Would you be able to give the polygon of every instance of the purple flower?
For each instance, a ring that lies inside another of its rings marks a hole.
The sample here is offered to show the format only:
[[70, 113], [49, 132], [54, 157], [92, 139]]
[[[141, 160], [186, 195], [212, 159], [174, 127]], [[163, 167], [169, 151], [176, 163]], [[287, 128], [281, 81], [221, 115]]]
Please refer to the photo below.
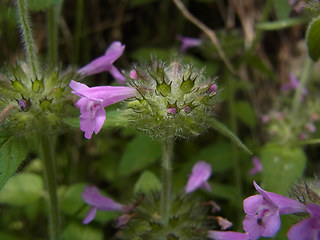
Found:
[[256, 182], [254, 182], [254, 186], [260, 194], [249, 197], [243, 201], [244, 209], [245, 213], [247, 214], [243, 222], [243, 227], [245, 231], [249, 234], [250, 239], [258, 239], [260, 236], [265, 237], [272, 237], [276, 234], [280, 227], [281, 223], [280, 218], [280, 214], [285, 214], [305, 212], [305, 205], [299, 202], [289, 198], [270, 192], [265, 191], [258, 186]]
[[202, 40], [197, 38], [185, 37], [181, 36], [177, 36], [177, 39], [182, 42], [181, 43], [180, 52], [185, 53], [188, 48], [199, 46], [202, 44]]
[[263, 167], [259, 158], [257, 157], [253, 157], [252, 160], [252, 162], [254, 166], [250, 171], [249, 174], [251, 175], [255, 175], [257, 173], [262, 171], [263, 169]]
[[97, 209], [98, 210], [107, 211], [111, 211], [126, 212], [130, 211], [130, 207], [121, 204], [116, 202], [109, 198], [101, 195], [100, 194], [99, 190], [94, 186], [87, 186], [82, 193], [82, 197], [83, 199], [87, 204], [91, 205], [91, 207], [89, 211], [83, 221], [83, 224], [87, 224], [93, 220], [95, 218]]
[[97, 134], [101, 129], [106, 118], [105, 107], [107, 106], [134, 96], [138, 93], [136, 89], [131, 87], [113, 86], [107, 86], [89, 87], [84, 84], [77, 82], [72, 80], [69, 86], [73, 89], [72, 93], [80, 97], [82, 97], [75, 103], [76, 107], [80, 109], [80, 129], [84, 132], [87, 139], [90, 139], [94, 131]]
[[185, 190], [187, 194], [188, 193], [192, 192], [198, 188], [203, 188], [209, 191], [211, 191], [211, 188], [207, 181], [210, 178], [212, 170], [211, 169], [211, 165], [203, 161], [199, 161], [193, 167], [191, 176], [190, 176]]
[[[296, 90], [299, 86], [300, 83], [299, 82], [297, 78], [292, 74], [290, 74], [289, 77], [290, 82], [288, 83], [283, 84], [281, 87], [281, 91], [283, 92], [287, 92], [292, 90]], [[305, 96], [307, 95], [307, 90], [305, 87], [302, 92], [302, 95]]]
[[78, 73], [84, 76], [87, 76], [107, 71], [109, 71], [118, 82], [122, 84], [125, 82], [125, 78], [113, 64], [118, 58], [122, 55], [126, 45], [122, 45], [121, 42], [116, 41], [112, 43], [108, 49], [106, 50], [105, 55], [102, 56], [94, 60], [85, 66], [78, 70]]
[[293, 226], [292, 226], [287, 234], [289, 240], [316, 240], [320, 239], [320, 206], [315, 204], [308, 204], [306, 208], [309, 213], [310, 213], [311, 217], [307, 218], [304, 219]]
[[243, 233], [228, 231], [208, 231], [208, 237], [215, 240], [250, 240], [249, 236], [247, 233]]

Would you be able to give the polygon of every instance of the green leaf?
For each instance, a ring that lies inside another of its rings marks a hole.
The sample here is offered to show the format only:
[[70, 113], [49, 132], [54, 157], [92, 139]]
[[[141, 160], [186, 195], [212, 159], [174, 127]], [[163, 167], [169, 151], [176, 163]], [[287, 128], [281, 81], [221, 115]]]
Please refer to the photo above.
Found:
[[0, 239], [11, 240], [21, 240], [21, 238], [16, 237], [9, 233], [1, 232], [0, 233]]
[[219, 132], [223, 135], [228, 138], [235, 144], [239, 147], [246, 152], [250, 154], [252, 154], [252, 153], [241, 141], [229, 128], [222, 123], [217, 120], [213, 118], [211, 118], [210, 121], [211, 125], [215, 130]]
[[135, 185], [134, 190], [135, 193], [139, 193], [141, 192], [147, 194], [151, 192], [161, 191], [161, 183], [157, 177], [153, 172], [149, 171], [144, 171], [140, 176], [138, 180]]
[[[68, 187], [61, 195], [62, 200], [61, 201], [61, 210], [65, 213], [69, 215], [73, 215], [74, 214], [85, 205], [84, 201], [82, 199], [81, 194], [87, 184], [83, 183], [79, 183]], [[61, 191], [60, 188], [59, 191]]]
[[27, 148], [24, 139], [20, 139], [12, 137], [11, 137], [7, 139], [3, 137], [0, 137], [0, 190], [8, 180], [15, 172], [21, 163], [26, 157], [27, 153]]
[[50, 7], [51, 6], [59, 2], [61, 0], [27, 0], [27, 5], [30, 10], [37, 11], [43, 10]]
[[7, 183], [0, 192], [0, 203], [4, 203], [15, 206], [25, 206], [40, 199], [43, 193], [44, 189], [43, 182], [41, 177], [35, 174], [27, 173], [22, 173], [15, 176], [11, 177]]
[[120, 127], [124, 127], [128, 126], [129, 122], [123, 110], [114, 110], [112, 111], [107, 111], [106, 114], [106, 120], [103, 126], [105, 128]]
[[203, 148], [193, 156], [192, 161], [194, 163], [200, 160], [202, 160], [207, 162], [211, 164], [213, 168], [212, 169], [213, 172], [217, 172], [225, 170], [229, 168], [233, 165], [233, 154], [231, 150], [230, 152], [231, 146], [231, 144], [227, 142], [223, 142], [221, 141]]
[[[276, 79], [274, 72], [275, 71], [272, 71], [266, 62], [260, 57], [255, 54], [247, 52], [247, 53], [244, 54], [243, 59], [249, 66], [258, 70], [263, 74], [264, 74], [270, 78], [272, 79]], [[237, 81], [237, 82], [241, 83], [241, 81]], [[244, 86], [247, 88], [247, 85]]]
[[260, 157], [263, 167], [262, 176], [262, 180], [267, 190], [281, 194], [286, 194], [290, 185], [303, 176], [303, 174], [306, 164], [306, 157], [303, 151], [299, 148], [283, 146], [273, 145], [269, 144], [269, 145], [264, 146], [261, 152]]
[[234, 201], [235, 201], [235, 196], [237, 195], [237, 191], [235, 187], [231, 185], [223, 184], [217, 182], [213, 182], [211, 185], [212, 189], [212, 192], [208, 193], [216, 197], [218, 197], [229, 200]]
[[122, 176], [126, 176], [143, 169], [149, 165], [153, 163], [159, 159], [161, 155], [161, 144], [157, 141], [152, 140], [145, 136], [138, 136], [131, 141], [126, 147], [120, 161], [119, 168], [119, 174]]
[[320, 16], [317, 18], [312, 22], [310, 24], [308, 27], [307, 32], [307, 45], [309, 54], [312, 60], [317, 61], [320, 57]]
[[248, 127], [253, 128], [256, 126], [256, 116], [253, 109], [249, 103], [245, 101], [237, 101], [235, 105], [235, 109], [237, 116], [242, 122], [248, 126]]
[[291, 7], [288, 0], [275, 0], [277, 1], [273, 1], [276, 12], [278, 19], [284, 19], [288, 18], [289, 14], [290, 13], [292, 8]]
[[269, 31], [280, 30], [280, 29], [292, 27], [301, 24], [305, 23], [309, 20], [307, 18], [303, 18], [297, 18], [285, 19], [277, 21], [271, 22], [263, 22], [256, 25], [256, 28], [262, 30]]
[[95, 228], [91, 226], [78, 223], [70, 223], [65, 229], [63, 233], [63, 240], [103, 240], [103, 233], [101, 228]]

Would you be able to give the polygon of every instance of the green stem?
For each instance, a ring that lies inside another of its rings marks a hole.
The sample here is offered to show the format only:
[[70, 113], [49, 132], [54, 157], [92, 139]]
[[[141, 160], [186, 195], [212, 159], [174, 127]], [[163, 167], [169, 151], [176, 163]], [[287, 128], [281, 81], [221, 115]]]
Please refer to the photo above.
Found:
[[[236, 147], [234, 143], [232, 143], [232, 148], [233, 168], [234, 182], [237, 190], [236, 194], [235, 199], [242, 199], [242, 191], [243, 193], [242, 184], [242, 180], [240, 163], [238, 153]], [[237, 135], [238, 129], [236, 118], [235, 107], [235, 98], [234, 100], [235, 92], [233, 80], [234, 81], [236, 80], [230, 76], [228, 80], [228, 102], [230, 118], [230, 127], [232, 132], [236, 135]], [[242, 215], [238, 214], [239, 211], [237, 211], [237, 217], [239, 221], [237, 222], [241, 222]], [[242, 208], [241, 202], [240, 201], [237, 207], [240, 209]]]
[[31, 25], [30, 19], [28, 13], [26, 0], [17, 0], [18, 12], [19, 17], [19, 21], [21, 25], [23, 39], [26, 52], [29, 64], [32, 72], [32, 76], [34, 80], [37, 79], [37, 75], [39, 74], [39, 65], [37, 56], [35, 51], [35, 47], [33, 35]]
[[172, 187], [171, 178], [172, 166], [172, 162], [174, 143], [174, 139], [173, 137], [169, 137], [163, 141], [163, 146], [162, 167], [162, 181], [161, 202], [161, 217], [164, 225], [167, 225], [169, 219], [171, 203]]
[[309, 77], [311, 71], [312, 63], [311, 59], [308, 57], [303, 67], [302, 72], [300, 78], [299, 85], [295, 93], [294, 100], [293, 98], [292, 113], [292, 119], [296, 119], [297, 116], [299, 111], [303, 90]]
[[[262, 11], [262, 16], [259, 22], [261, 23], [267, 21], [267, 20], [272, 9], [273, 4], [273, 0], [267, 0], [264, 6], [263, 13]], [[259, 29], [257, 31], [251, 47], [251, 50], [254, 50], [255, 47], [261, 39], [264, 31], [265, 30]]]
[[80, 58], [81, 46], [81, 36], [83, 35], [84, 17], [84, 0], [77, 0], [76, 13], [76, 21], [74, 39], [74, 50], [73, 59], [74, 63], [78, 63]]
[[48, 53], [49, 61], [52, 65], [56, 65], [58, 62], [58, 29], [59, 19], [62, 3], [64, 1], [60, 1], [48, 10]]
[[41, 135], [40, 138], [41, 158], [42, 156], [44, 171], [44, 178], [48, 194], [49, 210], [49, 222], [50, 240], [60, 240], [60, 217], [58, 199], [57, 194], [56, 171], [56, 167], [54, 159], [54, 154], [52, 144], [47, 136]]

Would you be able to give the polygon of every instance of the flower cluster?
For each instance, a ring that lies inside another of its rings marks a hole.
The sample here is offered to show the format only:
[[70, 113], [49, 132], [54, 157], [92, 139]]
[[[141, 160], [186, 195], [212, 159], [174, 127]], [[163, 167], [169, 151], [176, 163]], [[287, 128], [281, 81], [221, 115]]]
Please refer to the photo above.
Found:
[[216, 83], [214, 78], [206, 78], [203, 71], [195, 68], [191, 65], [182, 64], [180, 61], [174, 61], [169, 64], [153, 59], [150, 63], [134, 66], [134, 74], [130, 74], [132, 78], [128, 79], [127, 82], [130, 86], [137, 88], [140, 94], [132, 101], [128, 101], [126, 114], [131, 123], [138, 129], [149, 134], [153, 137], [160, 138], [165, 138], [169, 136], [182, 137], [186, 137], [197, 136], [207, 129], [209, 125], [208, 122], [212, 116], [214, 107], [217, 100], [216, 96], [218, 92]]
[[[69, 86], [74, 90], [71, 92], [80, 97], [76, 104], [81, 113], [80, 118], [80, 129], [85, 132], [85, 138], [91, 138], [93, 132], [98, 133], [100, 130], [105, 120], [105, 107], [111, 104], [127, 99], [127, 109], [122, 112], [133, 126], [140, 130], [148, 133], [154, 137], [165, 138], [171, 136], [182, 137], [186, 137], [198, 135], [208, 128], [208, 119], [211, 117], [216, 100], [217, 88], [214, 78], [205, 78], [202, 70], [197, 69], [191, 65], [184, 65], [179, 61], [175, 61], [169, 64], [156, 60], [152, 60], [150, 64], [136, 65], [127, 75], [126, 86], [108, 86], [94, 87], [90, 88], [83, 84], [72, 81]], [[93, 61], [78, 71], [82, 76], [86, 76], [104, 71], [109, 71], [122, 85], [124, 82], [124, 77], [113, 65], [114, 61], [121, 56], [124, 50], [124, 46], [118, 42], [113, 42], [104, 55]]]
[[288, 98], [288, 94], [295, 92], [300, 85], [299, 81], [294, 75], [290, 74], [289, 78], [289, 82], [282, 85], [281, 90], [282, 94], [279, 96], [281, 104], [281, 109], [273, 109], [267, 114], [261, 116], [261, 121], [265, 126], [269, 135], [270, 139], [277, 142], [286, 143], [292, 141], [297, 141], [297, 139], [304, 140], [309, 139], [317, 130], [317, 125], [319, 121], [320, 112], [318, 107], [318, 103], [319, 99], [311, 97], [306, 88], [303, 88], [302, 91], [301, 105], [304, 105], [299, 110], [299, 116], [293, 116], [292, 107], [292, 100]]
[[99, 190], [93, 186], [87, 186], [82, 194], [83, 200], [90, 205], [90, 209], [83, 221], [84, 224], [87, 224], [93, 220], [97, 210], [106, 211], [115, 211], [121, 214], [116, 221], [116, 226], [120, 229], [123, 239], [160, 239], [166, 236], [169, 239], [204, 239], [212, 222], [223, 230], [227, 229], [233, 225], [226, 219], [219, 216], [207, 216], [209, 208], [213, 214], [221, 208], [212, 201], [208, 202], [203, 202], [191, 193], [200, 188], [210, 189], [208, 181], [211, 175], [211, 165], [203, 161], [199, 161], [194, 166], [183, 193], [172, 199], [169, 221], [168, 225], [164, 226], [161, 221], [159, 196], [156, 192], [146, 195], [140, 196], [136, 202], [130, 205], [126, 205], [118, 203], [107, 197], [100, 195]]
[[[63, 131], [67, 126], [62, 119], [72, 116], [73, 111], [70, 91], [67, 87], [70, 79], [76, 77], [74, 69], [68, 69], [64, 71], [58, 68], [48, 68], [37, 74], [35, 80], [32, 76], [30, 67], [24, 62], [20, 62], [15, 65], [10, 65], [3, 69], [3, 72], [0, 76], [0, 85], [1, 91], [0, 102], [1, 120], [0, 125], [6, 128], [6, 132], [10, 135], [26, 135], [34, 133], [44, 133], [51, 134]], [[3, 121], [6, 124], [1, 124]]]

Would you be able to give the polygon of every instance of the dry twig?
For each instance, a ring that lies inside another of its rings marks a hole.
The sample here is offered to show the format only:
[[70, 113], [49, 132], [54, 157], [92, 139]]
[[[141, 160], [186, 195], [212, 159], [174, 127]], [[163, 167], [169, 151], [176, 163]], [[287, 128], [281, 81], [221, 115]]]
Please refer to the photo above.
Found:
[[230, 71], [235, 75], [235, 71], [233, 66], [225, 54], [215, 33], [212, 29], [209, 28], [203, 23], [191, 14], [181, 1], [182, 0], [172, 0], [175, 4], [180, 10], [185, 17], [191, 22], [201, 29], [209, 38], [217, 50], [219, 55]]

